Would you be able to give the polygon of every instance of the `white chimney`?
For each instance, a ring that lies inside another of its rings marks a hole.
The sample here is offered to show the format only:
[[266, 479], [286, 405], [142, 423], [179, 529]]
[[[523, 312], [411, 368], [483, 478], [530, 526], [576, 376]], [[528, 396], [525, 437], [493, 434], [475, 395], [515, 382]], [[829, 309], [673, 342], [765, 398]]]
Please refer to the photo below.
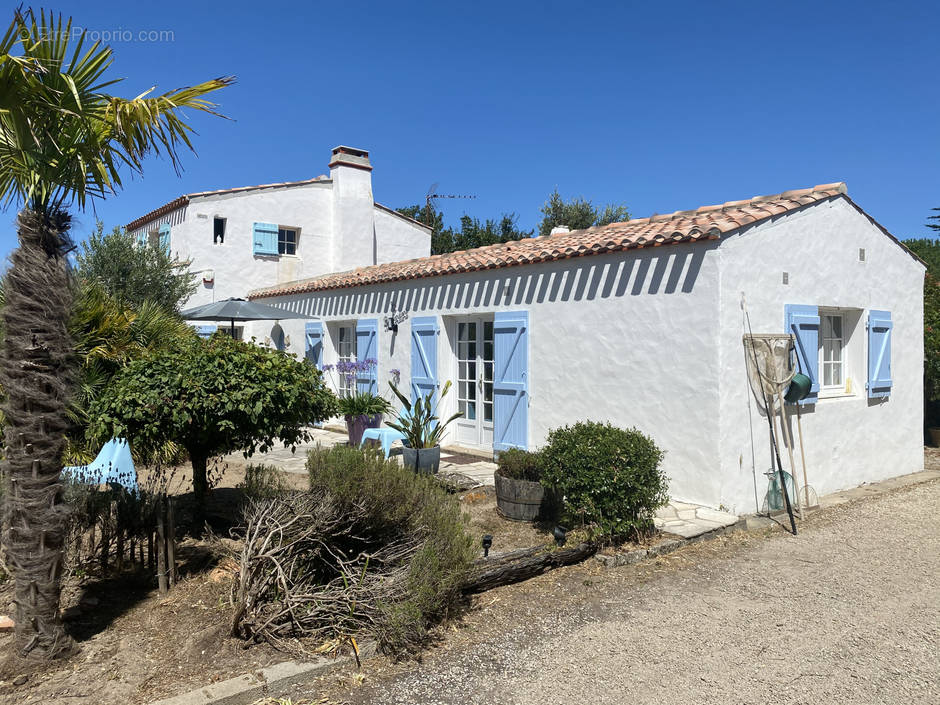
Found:
[[333, 150], [329, 166], [332, 183], [333, 213], [333, 271], [344, 271], [376, 263], [374, 220], [374, 204], [371, 181], [371, 165], [368, 151], [339, 145]]
[[570, 232], [570, 228], [566, 225], [558, 225], [553, 227], [550, 233], [550, 236], [558, 235], [568, 233]]

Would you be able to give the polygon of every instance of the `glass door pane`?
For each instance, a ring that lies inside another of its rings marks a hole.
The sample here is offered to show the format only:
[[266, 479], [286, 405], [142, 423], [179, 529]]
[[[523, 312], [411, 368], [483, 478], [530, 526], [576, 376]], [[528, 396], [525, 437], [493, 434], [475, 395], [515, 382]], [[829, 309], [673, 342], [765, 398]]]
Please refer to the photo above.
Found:
[[484, 422], [493, 423], [493, 321], [485, 321], [482, 326], [481, 363], [481, 371], [483, 416]]
[[463, 412], [463, 419], [470, 421], [475, 421], [477, 416], [476, 387], [477, 382], [476, 375], [477, 326], [476, 322], [462, 322], [458, 324], [457, 349], [458, 375], [457, 383], [458, 411]]

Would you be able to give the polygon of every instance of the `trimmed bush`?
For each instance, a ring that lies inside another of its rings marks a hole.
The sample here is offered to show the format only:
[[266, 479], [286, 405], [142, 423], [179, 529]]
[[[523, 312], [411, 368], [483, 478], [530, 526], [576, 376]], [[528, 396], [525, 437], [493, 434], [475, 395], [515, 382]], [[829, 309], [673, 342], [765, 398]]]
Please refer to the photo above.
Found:
[[447, 615], [461, 595], [461, 589], [477, 551], [459, 504], [434, 478], [414, 473], [372, 451], [338, 446], [329, 449], [317, 448], [308, 455], [310, 492], [287, 492], [272, 499], [256, 501], [249, 507], [233, 631], [245, 637], [260, 637], [286, 649], [301, 636], [316, 644], [366, 634], [372, 635], [387, 654], [417, 649], [425, 640], [429, 627]]
[[506, 478], [539, 482], [541, 475], [541, 465], [542, 461], [540, 453], [526, 451], [519, 449], [511, 449], [499, 452], [498, 463], [498, 472]]
[[592, 525], [596, 538], [615, 539], [638, 538], [652, 533], [654, 512], [668, 502], [668, 482], [660, 467], [663, 453], [651, 439], [636, 429], [625, 430], [606, 424], [588, 421], [550, 431], [546, 447], [542, 451], [542, 482], [563, 497], [563, 511], [570, 526], [583, 523]]
[[246, 500], [265, 499], [275, 497], [289, 488], [277, 467], [260, 464], [250, 464], [245, 469], [245, 477], [236, 487], [243, 492]]
[[477, 552], [475, 542], [467, 531], [467, 521], [456, 498], [447, 492], [434, 477], [414, 472], [372, 450], [364, 451], [343, 446], [328, 449], [316, 448], [309, 453], [307, 464], [311, 491], [330, 495], [343, 507], [364, 509], [367, 519], [358, 530], [364, 541], [364, 551], [411, 536], [420, 536], [420, 546], [410, 558], [408, 570], [409, 599], [399, 604], [388, 604], [384, 606], [385, 619], [378, 638], [392, 650], [421, 641], [428, 625], [445, 615], [458, 595], [465, 576]]

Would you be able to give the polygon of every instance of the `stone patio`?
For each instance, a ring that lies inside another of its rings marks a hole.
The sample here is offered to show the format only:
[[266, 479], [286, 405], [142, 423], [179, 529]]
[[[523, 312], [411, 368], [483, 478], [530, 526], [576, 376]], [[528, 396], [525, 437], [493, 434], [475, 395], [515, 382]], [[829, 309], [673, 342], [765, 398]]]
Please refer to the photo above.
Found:
[[[306, 474], [306, 460], [308, 451], [318, 445], [327, 446], [346, 443], [348, 439], [347, 434], [332, 430], [315, 428], [310, 430], [314, 438], [311, 442], [298, 445], [294, 454], [291, 449], [280, 446], [265, 453], [257, 453], [250, 459], [252, 463], [272, 465], [288, 472], [299, 474]], [[442, 449], [440, 473], [464, 475], [480, 485], [494, 485], [493, 474], [496, 468], [496, 464], [485, 459]], [[401, 446], [397, 442], [392, 449], [390, 457], [397, 459], [401, 457]], [[226, 457], [231, 460], [243, 461], [243, 457], [239, 452]]]
[[[736, 524], [740, 519], [736, 515], [701, 506], [676, 501], [672, 501], [665, 507], [658, 511], [655, 520], [656, 527], [662, 531], [680, 536], [687, 539]], [[311, 430], [313, 441], [297, 446], [295, 454], [288, 448], [279, 447], [253, 456], [252, 462], [273, 465], [291, 473], [306, 474], [305, 464], [308, 450], [318, 445], [329, 446], [347, 442], [347, 434], [332, 430], [316, 428]], [[463, 475], [479, 485], [493, 485], [496, 464], [486, 459], [442, 448], [440, 473]], [[392, 447], [391, 458], [401, 458], [401, 446], [397, 443]], [[239, 454], [234, 454], [229, 457], [238, 461], [243, 457]]]
[[674, 534], [687, 539], [696, 537], [709, 532], [736, 524], [740, 518], [736, 515], [693, 504], [671, 501], [667, 506], [657, 511], [654, 521], [657, 528], [666, 533]]

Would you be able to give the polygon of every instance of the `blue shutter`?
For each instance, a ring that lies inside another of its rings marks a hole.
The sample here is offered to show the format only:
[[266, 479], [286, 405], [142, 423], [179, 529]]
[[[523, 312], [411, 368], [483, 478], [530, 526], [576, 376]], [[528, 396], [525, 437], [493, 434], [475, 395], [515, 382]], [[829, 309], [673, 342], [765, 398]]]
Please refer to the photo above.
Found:
[[512, 448], [528, 449], [528, 312], [524, 311], [496, 312], [494, 319], [494, 451]]
[[809, 377], [812, 382], [810, 392], [799, 404], [815, 404], [818, 398], [819, 386], [819, 335], [820, 319], [817, 306], [787, 304], [785, 308], [785, 329], [787, 333], [793, 335], [796, 358], [797, 371]]
[[418, 398], [437, 391], [438, 383], [438, 343], [439, 329], [436, 317], [418, 317], [411, 320], [411, 397], [412, 403]]
[[159, 227], [159, 248], [169, 256], [170, 254], [170, 238], [171, 226], [167, 223], [165, 223]]
[[253, 227], [253, 254], [266, 255], [278, 255], [278, 228], [276, 224], [254, 222]]
[[891, 372], [891, 333], [893, 326], [890, 311], [870, 310], [868, 321], [868, 381], [866, 386], [869, 398], [881, 398], [889, 396], [892, 387]]
[[312, 364], [319, 369], [322, 365], [323, 361], [323, 324], [320, 322], [307, 322], [305, 325], [305, 358]]
[[368, 359], [376, 360], [376, 366], [368, 371], [362, 371], [357, 374], [357, 389], [361, 394], [366, 392], [377, 394], [376, 384], [377, 370], [377, 341], [378, 319], [365, 319], [357, 321], [356, 333], [357, 361], [362, 362]]
[[217, 330], [217, 325], [199, 325], [201, 326], [196, 326], [196, 330], [199, 337], [206, 339], [210, 338]]
[[147, 243], [148, 235], [147, 231], [140, 231], [136, 236], [136, 243], [138, 247], [145, 247]]

